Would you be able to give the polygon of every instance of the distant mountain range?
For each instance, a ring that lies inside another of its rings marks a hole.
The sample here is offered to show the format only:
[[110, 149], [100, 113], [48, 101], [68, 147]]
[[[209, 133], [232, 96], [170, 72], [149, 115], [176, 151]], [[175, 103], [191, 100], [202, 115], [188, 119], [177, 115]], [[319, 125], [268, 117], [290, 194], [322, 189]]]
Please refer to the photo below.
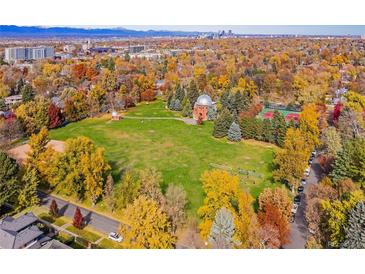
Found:
[[131, 30], [123, 28], [87, 28], [65, 27], [49, 27], [27, 26], [0, 25], [0, 38], [10, 38], [33, 37], [37, 38], [68, 37], [162, 37], [172, 37], [195, 36], [201, 34], [198, 32], [173, 31], [155, 30], [139, 31], [135, 30]]

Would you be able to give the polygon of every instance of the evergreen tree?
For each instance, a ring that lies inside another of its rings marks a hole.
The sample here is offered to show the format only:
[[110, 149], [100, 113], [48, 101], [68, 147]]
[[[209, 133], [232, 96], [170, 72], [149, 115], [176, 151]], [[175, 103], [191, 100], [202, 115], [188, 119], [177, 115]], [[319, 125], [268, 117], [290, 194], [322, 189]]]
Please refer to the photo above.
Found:
[[29, 207], [34, 206], [39, 204], [39, 200], [37, 192], [37, 188], [40, 182], [40, 175], [37, 169], [31, 166], [28, 166], [22, 178], [22, 182], [23, 184], [18, 197], [18, 205], [19, 209], [23, 209]]
[[356, 182], [365, 182], [365, 138], [355, 138], [347, 141], [344, 145], [342, 151], [338, 152], [333, 166], [333, 170], [331, 176], [335, 182], [345, 178], [350, 178]]
[[224, 249], [234, 248], [234, 242], [233, 238], [235, 231], [235, 227], [233, 217], [231, 213], [225, 208], [221, 208], [216, 214], [215, 219], [212, 225], [210, 234], [208, 240], [210, 244], [211, 244], [213, 248]]
[[187, 117], [191, 117], [192, 115], [192, 110], [191, 105], [187, 96], [185, 96], [183, 101], [182, 104], [182, 116]]
[[273, 117], [272, 122], [274, 133], [275, 144], [276, 144], [281, 147], [284, 145], [285, 137], [287, 129], [287, 128], [284, 116], [279, 111], [275, 110], [274, 113]]
[[194, 80], [191, 80], [189, 84], [189, 89], [188, 87], [187, 94], [188, 98], [191, 105], [191, 108], [193, 108], [196, 101], [199, 96], [198, 88]]
[[264, 119], [263, 122], [262, 135], [263, 141], [271, 143], [273, 143], [275, 142], [274, 138], [274, 134], [271, 120], [269, 119]]
[[352, 209], [349, 215], [348, 225], [345, 228], [345, 239], [342, 245], [343, 248], [354, 249], [365, 249], [365, 203], [360, 201], [354, 209]]
[[241, 131], [239, 125], [237, 123], [233, 122], [230, 127], [228, 131], [228, 138], [230, 141], [239, 142], [241, 139]]
[[242, 138], [247, 139], [254, 139], [255, 137], [255, 129], [254, 118], [248, 117], [243, 117], [240, 121], [240, 126], [241, 130]]
[[185, 96], [185, 92], [184, 88], [180, 85], [178, 85], [176, 89], [175, 95], [175, 99], [178, 100], [180, 101], [178, 102], [182, 102]]
[[32, 86], [29, 84], [24, 85], [21, 89], [22, 100], [23, 102], [27, 102], [33, 100], [34, 96], [34, 92]]
[[0, 99], [0, 111], [4, 111], [4, 112], [8, 110], [8, 108], [6, 104], [5, 105], [5, 100], [1, 98]]
[[253, 117], [255, 118], [251, 119], [253, 120], [253, 131], [254, 139], [259, 141], [263, 141], [263, 121], [261, 119]]
[[177, 111], [181, 111], [182, 109], [181, 101], [178, 99], [177, 98], [174, 102], [174, 106], [173, 110]]
[[19, 187], [18, 182], [17, 176], [19, 171], [19, 167], [15, 160], [11, 158], [4, 152], [0, 152], [0, 208], [6, 203], [10, 203], [16, 196]]
[[230, 103], [229, 99], [230, 95], [229, 91], [227, 90], [225, 91], [224, 91], [221, 97], [221, 98], [220, 102], [221, 100], [222, 109], [230, 109], [229, 103]]
[[50, 206], [49, 210], [49, 214], [54, 217], [57, 218], [59, 215], [59, 211], [58, 207], [57, 202], [53, 199]]
[[224, 109], [215, 121], [214, 120], [213, 136], [217, 138], [221, 138], [226, 136], [228, 132], [229, 128], [232, 123], [232, 119], [233, 120], [231, 115], [227, 109]]
[[244, 100], [240, 91], [237, 91], [235, 94], [234, 98], [235, 103], [235, 107], [237, 114], [241, 113], [243, 110], [242, 105], [243, 107], [243, 100]]
[[216, 119], [217, 112], [215, 108], [213, 107], [209, 107], [208, 110], [207, 116], [208, 120], [210, 120], [211, 121]]
[[84, 217], [82, 215], [79, 207], [77, 207], [74, 214], [73, 222], [73, 226], [78, 229], [82, 229], [84, 224]]
[[169, 88], [168, 93], [167, 102], [166, 104], [169, 109], [171, 109], [171, 103], [174, 99], [172, 90]]

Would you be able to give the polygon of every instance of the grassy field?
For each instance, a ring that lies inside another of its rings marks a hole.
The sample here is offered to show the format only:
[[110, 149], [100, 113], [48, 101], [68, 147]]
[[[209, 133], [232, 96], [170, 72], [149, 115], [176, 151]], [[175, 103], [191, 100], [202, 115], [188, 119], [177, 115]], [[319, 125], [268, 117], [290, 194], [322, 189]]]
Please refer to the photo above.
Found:
[[[228, 170], [235, 174], [239, 174], [242, 182], [242, 187], [248, 190], [255, 198], [266, 187], [272, 186], [272, 161], [275, 148], [269, 144], [251, 141], [243, 141], [239, 143], [231, 143], [224, 139], [216, 139], [212, 137], [213, 122], [206, 122], [201, 126], [188, 125], [181, 121], [172, 120], [125, 119], [118, 121], [112, 121], [108, 118], [93, 118], [70, 124], [62, 128], [50, 131], [50, 139], [63, 140], [82, 135], [90, 138], [99, 146], [104, 147], [106, 156], [113, 169], [113, 176], [118, 183], [121, 170], [127, 167], [141, 169], [148, 167], [156, 167], [163, 175], [162, 189], [165, 190], [169, 183], [180, 184], [185, 188], [189, 201], [189, 213], [195, 215], [197, 210], [203, 202], [203, 194], [200, 177], [204, 170], [215, 168], [220, 168]], [[149, 116], [160, 117], [178, 117], [180, 114], [164, 109], [164, 102], [158, 101], [150, 104], [144, 103], [128, 111], [127, 115], [145, 117]], [[250, 175], [244, 175], [248, 170]]]

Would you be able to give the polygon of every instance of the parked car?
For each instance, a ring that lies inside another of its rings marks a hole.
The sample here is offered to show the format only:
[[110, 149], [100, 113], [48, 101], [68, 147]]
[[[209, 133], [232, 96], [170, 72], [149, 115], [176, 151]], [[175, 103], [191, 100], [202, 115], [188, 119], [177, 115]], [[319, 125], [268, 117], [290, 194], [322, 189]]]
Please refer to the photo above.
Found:
[[304, 191], [304, 187], [303, 186], [299, 186], [297, 190], [298, 190], [299, 193], [302, 193]]
[[293, 214], [296, 214], [298, 208], [298, 204], [293, 204], [293, 207], [291, 211]]
[[292, 214], [290, 217], [289, 222], [292, 223], [295, 221], [295, 214]]
[[314, 235], [315, 233], [316, 232], [312, 229], [310, 228], [308, 229], [309, 233], [310, 233]]
[[306, 174], [304, 175], [308, 177], [310, 174], [310, 167], [307, 167], [305, 170], [304, 174]]
[[317, 153], [316, 151], [312, 151], [311, 156], [315, 157]]
[[122, 242], [123, 239], [122, 236], [115, 232], [111, 232], [111, 234], [110, 232], [108, 238], [113, 241], [118, 242], [120, 242], [118, 243]]
[[301, 181], [301, 185], [305, 185], [306, 183], [306, 179], [302, 178]]
[[301, 199], [300, 195], [298, 195], [294, 197], [294, 203], [298, 205], [300, 204]]

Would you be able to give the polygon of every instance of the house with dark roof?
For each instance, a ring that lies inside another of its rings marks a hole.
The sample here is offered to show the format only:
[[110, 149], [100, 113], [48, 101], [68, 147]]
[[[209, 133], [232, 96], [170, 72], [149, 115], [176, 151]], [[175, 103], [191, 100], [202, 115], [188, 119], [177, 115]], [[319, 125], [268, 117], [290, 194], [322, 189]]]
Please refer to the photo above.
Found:
[[0, 221], [0, 249], [17, 249], [30, 248], [34, 249], [41, 248], [50, 248], [55, 249], [68, 248], [70, 247], [66, 246], [58, 241], [52, 239], [45, 235], [43, 231], [38, 228], [37, 224], [39, 220], [31, 211], [17, 218], [10, 217], [6, 217]]

